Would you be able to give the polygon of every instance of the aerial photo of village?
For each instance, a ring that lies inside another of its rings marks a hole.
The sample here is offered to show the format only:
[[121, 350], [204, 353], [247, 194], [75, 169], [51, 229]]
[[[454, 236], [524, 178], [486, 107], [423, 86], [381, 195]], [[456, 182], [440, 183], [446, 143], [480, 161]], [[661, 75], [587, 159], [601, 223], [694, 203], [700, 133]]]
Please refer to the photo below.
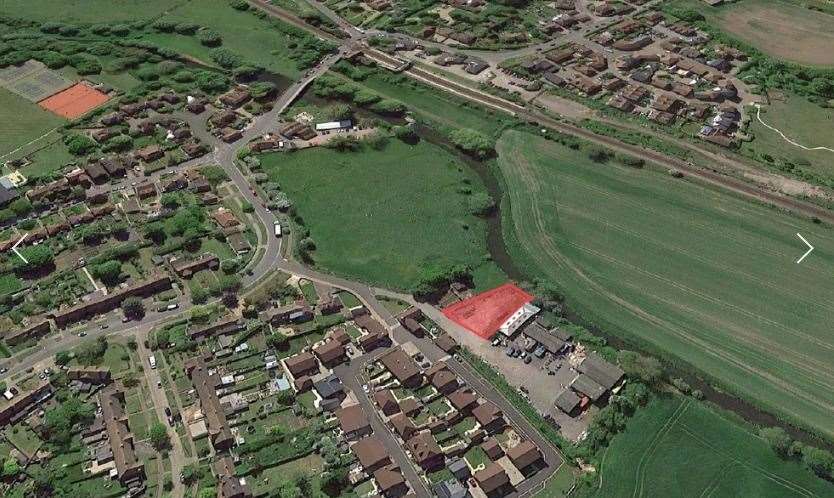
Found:
[[821, 0], [0, 0], [0, 493], [6, 498], [700, 498], [834, 497], [834, 2]]

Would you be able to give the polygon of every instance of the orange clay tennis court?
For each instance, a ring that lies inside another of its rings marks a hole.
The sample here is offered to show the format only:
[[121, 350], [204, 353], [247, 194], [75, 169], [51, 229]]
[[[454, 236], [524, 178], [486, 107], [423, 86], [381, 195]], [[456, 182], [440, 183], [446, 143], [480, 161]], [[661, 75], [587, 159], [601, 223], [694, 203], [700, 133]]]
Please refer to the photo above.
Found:
[[492, 338], [506, 320], [521, 307], [533, 300], [533, 296], [527, 293], [512, 283], [508, 283], [484, 292], [452, 305], [441, 311], [446, 317], [482, 338], [488, 340]]
[[41, 107], [63, 117], [70, 119], [74, 119], [83, 115], [107, 101], [110, 98], [105, 94], [94, 89], [82, 83], [78, 83], [39, 102]]

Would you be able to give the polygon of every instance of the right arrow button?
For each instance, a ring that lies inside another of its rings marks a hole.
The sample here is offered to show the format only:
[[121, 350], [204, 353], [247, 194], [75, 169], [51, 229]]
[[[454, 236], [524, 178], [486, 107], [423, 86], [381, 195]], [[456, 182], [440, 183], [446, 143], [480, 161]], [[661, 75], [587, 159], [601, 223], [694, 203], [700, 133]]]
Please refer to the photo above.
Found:
[[814, 249], [814, 245], [813, 247], [801, 234], [797, 233], [796, 235], [807, 245], [809, 249], [796, 261], [797, 264], [801, 263]]

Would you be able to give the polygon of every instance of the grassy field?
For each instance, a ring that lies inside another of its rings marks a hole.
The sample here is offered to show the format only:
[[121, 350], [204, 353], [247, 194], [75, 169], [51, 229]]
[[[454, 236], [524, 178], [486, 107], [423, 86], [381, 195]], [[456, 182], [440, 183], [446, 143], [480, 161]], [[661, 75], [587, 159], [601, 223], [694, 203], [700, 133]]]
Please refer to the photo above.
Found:
[[179, 4], [188, 2], [184, 0], [39, 0], [35, 2], [28, 0], [3, 0], [0, 4], [0, 14], [40, 21], [50, 21], [92, 23], [118, 21], [130, 21], [154, 17]]
[[64, 119], [41, 108], [36, 104], [29, 102], [5, 89], [0, 87], [0, 162], [4, 162], [6, 158], [2, 157], [19, 147], [35, 139], [66, 122]]
[[[498, 141], [499, 164], [504, 177], [511, 209], [505, 209], [505, 237], [516, 262], [530, 274], [545, 277], [562, 287], [572, 307], [613, 335], [622, 334], [656, 351], [663, 351], [721, 381], [723, 385], [766, 408], [811, 427], [828, 436], [834, 435], [831, 412], [834, 407], [834, 363], [834, 338], [829, 330], [834, 316], [834, 284], [829, 269], [834, 262], [834, 235], [829, 229], [688, 181], [675, 179], [661, 172], [591, 162], [585, 151], [575, 151], [533, 135], [510, 130]], [[805, 249], [795, 233], [800, 232], [818, 249], [801, 264], [794, 263]]]
[[313, 256], [318, 266], [349, 277], [394, 288], [408, 288], [417, 282], [422, 268], [434, 263], [462, 263], [477, 267], [489, 266], [492, 271], [481, 271], [489, 285], [500, 282], [503, 275], [490, 263], [482, 263], [486, 252], [485, 222], [469, 214], [466, 197], [456, 191], [467, 185], [477, 192], [484, 188], [476, 176], [457, 164], [453, 155], [424, 141], [413, 147], [393, 139], [382, 151], [368, 149], [357, 153], [341, 153], [321, 148], [287, 154], [279, 153], [263, 156], [262, 162], [270, 177], [282, 185], [309, 229], [317, 247]]
[[765, 497], [833, 496], [834, 485], [816, 477], [798, 463], [779, 459], [764, 442], [744, 427], [699, 403], [690, 399], [670, 398], [652, 402], [629, 421], [626, 431], [615, 438], [605, 454], [601, 470], [601, 487], [594, 495], [608, 498], [619, 497], [660, 496], [668, 497], [701, 496]]
[[[820, 147], [834, 148], [834, 109], [824, 108], [801, 97], [789, 95], [783, 98], [771, 98], [771, 104], [762, 108], [761, 118], [766, 124], [779, 130], [792, 141], [809, 148]], [[754, 151], [760, 154], [768, 154], [776, 160], [787, 160], [801, 167], [834, 178], [834, 152], [824, 150], [808, 151], [789, 143], [779, 134], [763, 125], [753, 113], [750, 128], [751, 134], [755, 137], [753, 142], [743, 145], [747, 152]]]
[[[273, 28], [270, 21], [261, 19], [248, 12], [242, 12], [232, 8], [227, 0], [201, 0], [197, 1], [182, 2], [165, 17], [170, 20], [192, 22], [209, 28], [221, 34], [223, 42], [221, 46], [240, 55], [246, 60], [272, 71], [294, 78], [300, 74], [294, 62], [286, 56], [290, 45], [295, 41], [292, 37], [282, 34]], [[144, 36], [148, 40], [202, 60], [211, 63], [211, 48], [201, 45], [196, 37], [171, 34], [152, 34]]]
[[834, 66], [834, 52], [831, 48], [834, 44], [834, 32], [830, 28], [834, 23], [834, 16], [807, 8], [801, 4], [780, 0], [746, 0], [728, 3], [715, 8], [696, 0], [676, 0], [673, 5], [701, 12], [711, 24], [777, 58], [808, 65], [823, 66]]

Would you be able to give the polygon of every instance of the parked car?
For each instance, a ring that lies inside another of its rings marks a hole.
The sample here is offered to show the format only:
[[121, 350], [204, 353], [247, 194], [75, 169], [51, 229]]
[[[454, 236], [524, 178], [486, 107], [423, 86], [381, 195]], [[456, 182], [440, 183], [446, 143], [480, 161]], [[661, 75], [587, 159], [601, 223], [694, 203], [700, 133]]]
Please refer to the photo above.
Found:
[[508, 346], [505, 351], [506, 356], [511, 357], [514, 355], [514, 349], [512, 346]]
[[523, 358], [525, 359], [523, 360], [525, 364], [530, 364], [532, 360], [532, 356], [529, 356], [529, 355]]

